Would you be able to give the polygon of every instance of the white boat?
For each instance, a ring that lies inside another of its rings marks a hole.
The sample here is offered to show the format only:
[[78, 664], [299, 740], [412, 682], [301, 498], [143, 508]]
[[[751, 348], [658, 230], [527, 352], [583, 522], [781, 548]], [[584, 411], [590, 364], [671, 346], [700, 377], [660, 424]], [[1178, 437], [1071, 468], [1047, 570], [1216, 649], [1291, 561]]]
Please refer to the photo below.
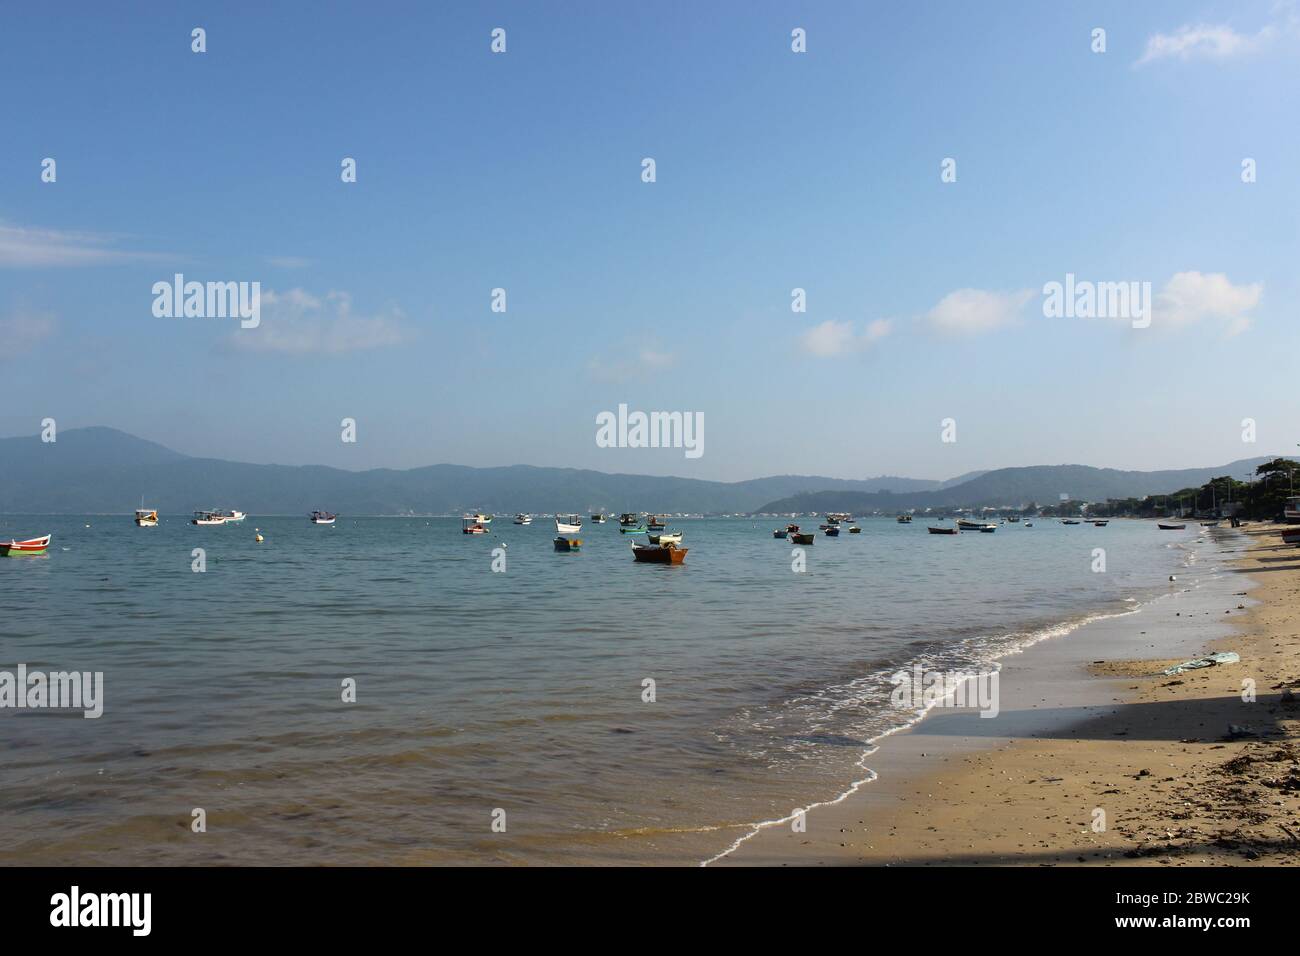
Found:
[[531, 515], [522, 513], [514, 515], [513, 523], [516, 525], [530, 525], [533, 519]]
[[555, 521], [556, 529], [558, 534], [574, 534], [580, 532], [582, 525], [582, 519], [580, 515], [576, 514], [565, 515], [556, 513]]
[[158, 513], [156, 509], [148, 509], [142, 508], [135, 511], [135, 523], [141, 527], [152, 527], [158, 525]]
[[213, 512], [214, 515], [223, 518], [225, 523], [236, 523], [241, 522], [246, 518], [246, 514], [237, 510], [231, 510], [229, 511], [219, 511]]
[[313, 524], [322, 525], [330, 525], [334, 524], [337, 517], [336, 514], [323, 511], [313, 511], [310, 517]]
[[680, 544], [682, 539], [682, 533], [678, 532], [666, 533], [658, 534], [647, 534], [649, 542], [655, 545]]
[[219, 525], [223, 525], [227, 523], [227, 519], [222, 512], [202, 511], [198, 511], [194, 513], [194, 517], [191, 522], [194, 525], [204, 526]]
[[474, 520], [477, 524], [485, 526], [490, 524], [493, 519], [492, 515], [479, 513], [472, 516]]

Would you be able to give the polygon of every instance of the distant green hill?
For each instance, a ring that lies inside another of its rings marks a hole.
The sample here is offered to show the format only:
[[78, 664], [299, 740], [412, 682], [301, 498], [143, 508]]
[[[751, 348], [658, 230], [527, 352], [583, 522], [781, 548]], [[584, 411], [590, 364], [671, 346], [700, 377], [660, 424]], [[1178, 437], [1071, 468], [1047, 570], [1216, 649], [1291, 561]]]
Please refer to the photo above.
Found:
[[166, 513], [187, 513], [200, 508], [235, 507], [250, 514], [298, 514], [321, 508], [348, 514], [447, 514], [482, 509], [497, 513], [577, 511], [600, 506], [614, 511], [704, 512], [709, 513], [747, 512], [768, 500], [812, 490], [872, 492], [884, 488], [913, 492], [940, 487], [939, 481], [891, 477], [850, 480], [811, 476], [778, 476], [731, 483], [529, 466], [478, 468], [444, 464], [406, 470], [379, 469], [357, 472], [321, 466], [258, 465], [187, 456], [109, 427], [60, 430], [57, 443], [42, 443], [37, 436], [0, 439], [0, 513], [128, 513], [144, 501]]
[[844, 511], [862, 515], [877, 510], [885, 512], [907, 509], [939, 509], [1056, 504], [1063, 493], [1074, 500], [1100, 502], [1108, 499], [1163, 494], [1202, 484], [1217, 476], [1230, 475], [1239, 477], [1277, 456], [1262, 456], [1213, 467], [1147, 472], [1098, 468], [1081, 465], [1033, 466], [997, 469], [980, 474], [970, 480], [935, 490], [902, 494], [862, 493], [830, 489], [790, 496], [765, 503], [755, 510], [762, 513], [819, 512]]

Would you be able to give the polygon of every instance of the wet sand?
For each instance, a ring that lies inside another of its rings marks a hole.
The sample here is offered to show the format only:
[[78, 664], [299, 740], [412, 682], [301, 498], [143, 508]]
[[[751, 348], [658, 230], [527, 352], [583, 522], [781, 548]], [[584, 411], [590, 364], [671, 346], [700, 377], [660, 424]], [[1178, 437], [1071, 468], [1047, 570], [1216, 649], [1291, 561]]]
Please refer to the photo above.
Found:
[[[1300, 549], [1283, 544], [1275, 526], [1257, 524], [1238, 531], [1216, 529], [1196, 571], [1197, 587], [1171, 581], [1169, 593], [1133, 614], [1101, 620], [1003, 661], [999, 716], [983, 719], [972, 709], [938, 708], [908, 731], [884, 739], [864, 764], [879, 775], [837, 803], [809, 809], [801, 833], [788, 821], [766, 826], [713, 865], [1289, 865], [1300, 860], [1300, 707], [1284, 699], [1284, 691], [1300, 685]], [[1242, 662], [1165, 677], [1158, 672], [1170, 663], [1214, 651], [1236, 651]], [[1242, 699], [1253, 680], [1254, 700]]]

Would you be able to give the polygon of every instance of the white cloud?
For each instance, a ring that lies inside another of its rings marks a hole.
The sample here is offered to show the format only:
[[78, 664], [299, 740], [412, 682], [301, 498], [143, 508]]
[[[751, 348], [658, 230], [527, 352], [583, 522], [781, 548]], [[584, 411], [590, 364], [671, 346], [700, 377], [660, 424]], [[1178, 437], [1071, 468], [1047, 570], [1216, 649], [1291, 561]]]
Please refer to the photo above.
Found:
[[1202, 60], [1223, 61], [1260, 52], [1280, 37], [1295, 37], [1300, 34], [1300, 19], [1293, 0], [1285, 0], [1274, 5], [1274, 20], [1253, 33], [1243, 33], [1226, 24], [1186, 24], [1171, 33], [1157, 33], [1149, 37], [1143, 54], [1134, 65], [1141, 66], [1154, 61], [1173, 59], [1181, 61]]
[[1236, 335], [1248, 328], [1252, 321], [1248, 313], [1255, 309], [1262, 297], [1263, 284], [1234, 285], [1223, 272], [1206, 274], [1194, 271], [1176, 273], [1154, 298], [1152, 325], [1175, 327], [1209, 318], [1223, 321], [1227, 335]]
[[20, 356], [30, 351], [55, 332], [56, 322], [53, 314], [19, 311], [0, 319], [0, 361]]
[[229, 337], [232, 344], [245, 350], [302, 354], [316, 353], [335, 354], [400, 345], [412, 337], [400, 310], [393, 309], [386, 313], [367, 316], [354, 315], [350, 294], [333, 290], [321, 298], [298, 287], [283, 293], [265, 289], [261, 294], [261, 323], [257, 328], [237, 330]]
[[963, 334], [977, 334], [1006, 326], [1014, 322], [1021, 310], [1034, 294], [1032, 290], [1023, 290], [1006, 293], [968, 288], [953, 291], [946, 296], [924, 316], [935, 328], [943, 332]]
[[818, 357], [835, 357], [861, 351], [888, 335], [892, 329], [892, 323], [885, 318], [870, 322], [860, 334], [852, 321], [828, 320], [804, 332], [800, 339], [800, 345], [805, 352]]
[[126, 237], [110, 234], [31, 228], [0, 222], [0, 267], [19, 268], [64, 267], [89, 266], [135, 260], [148, 260], [162, 258], [159, 254], [127, 251], [111, 247]]

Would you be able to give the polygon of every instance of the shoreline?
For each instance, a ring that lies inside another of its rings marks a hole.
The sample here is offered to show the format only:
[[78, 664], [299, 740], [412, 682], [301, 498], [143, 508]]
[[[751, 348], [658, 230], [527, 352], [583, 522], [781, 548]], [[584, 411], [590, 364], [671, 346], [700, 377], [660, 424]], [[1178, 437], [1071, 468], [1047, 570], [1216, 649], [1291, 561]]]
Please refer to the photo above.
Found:
[[[1196, 586], [1173, 582], [1170, 591], [1136, 610], [1088, 623], [1059, 640], [1043, 641], [1001, 660], [1001, 714], [983, 720], [973, 708], [935, 707], [919, 722], [881, 740], [862, 762], [872, 775], [834, 801], [807, 810], [804, 832], [794, 832], [789, 818], [765, 824], [707, 865], [979, 865], [1291, 863], [1300, 857], [1300, 765], [1291, 745], [1300, 708], [1279, 703], [1283, 686], [1300, 685], [1298, 614], [1290, 609], [1300, 590], [1300, 555], [1282, 545], [1273, 525], [1254, 525], [1239, 531], [1213, 533], [1197, 551]], [[1157, 672], [1171, 663], [1219, 650], [1239, 652], [1242, 662], [1165, 677]], [[1242, 681], [1255, 680], [1255, 702], [1242, 701]], [[1226, 740], [1230, 724], [1255, 735]]]

